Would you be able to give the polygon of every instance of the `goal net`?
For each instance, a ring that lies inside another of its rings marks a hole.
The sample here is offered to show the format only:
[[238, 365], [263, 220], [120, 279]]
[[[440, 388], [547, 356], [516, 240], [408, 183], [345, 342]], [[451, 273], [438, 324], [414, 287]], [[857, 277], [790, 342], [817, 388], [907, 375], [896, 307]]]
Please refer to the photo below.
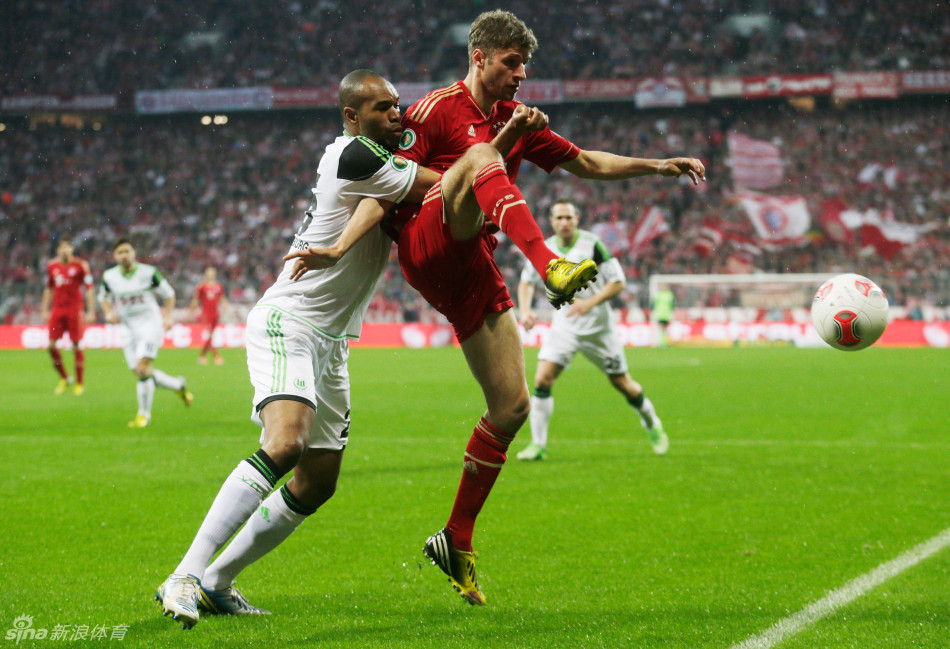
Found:
[[[659, 291], [667, 289], [674, 294], [673, 318], [665, 332], [671, 342], [734, 345], [771, 343], [810, 346], [822, 344], [810, 323], [810, 304], [818, 287], [836, 273], [778, 274], [659, 274], [650, 277], [648, 289], [651, 308]], [[654, 340], [658, 339], [659, 331], [654, 331]], [[642, 314], [644, 322], [650, 316]]]

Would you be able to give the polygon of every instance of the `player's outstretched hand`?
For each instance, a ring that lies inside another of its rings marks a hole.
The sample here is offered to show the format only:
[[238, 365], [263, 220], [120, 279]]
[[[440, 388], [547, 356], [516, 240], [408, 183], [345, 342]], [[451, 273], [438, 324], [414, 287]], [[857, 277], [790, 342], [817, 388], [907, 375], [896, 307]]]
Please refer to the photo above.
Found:
[[327, 248], [321, 247], [315, 248], [309, 247], [304, 250], [294, 250], [283, 258], [284, 261], [295, 260], [291, 275], [291, 280], [296, 281], [300, 279], [307, 271], [329, 268], [335, 265], [342, 256], [342, 252], [335, 248]]
[[515, 109], [508, 123], [509, 127], [517, 129], [523, 133], [540, 131], [547, 127], [548, 123], [548, 116], [538, 108], [530, 107], [520, 103]]
[[690, 177], [694, 184], [698, 184], [700, 180], [706, 182], [705, 173], [705, 167], [698, 159], [694, 158], [677, 157], [664, 160], [661, 163], [658, 173], [663, 176], [678, 177], [685, 173]]
[[527, 311], [523, 316], [522, 321], [522, 325], [525, 331], [531, 330], [537, 321], [536, 314], [532, 311]]

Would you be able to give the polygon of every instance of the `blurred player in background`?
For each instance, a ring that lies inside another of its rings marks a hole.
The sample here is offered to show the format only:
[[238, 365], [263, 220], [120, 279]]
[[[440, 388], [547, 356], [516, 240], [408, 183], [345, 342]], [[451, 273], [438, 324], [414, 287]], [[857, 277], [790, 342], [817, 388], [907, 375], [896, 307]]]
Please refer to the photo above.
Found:
[[200, 364], [204, 365], [208, 362], [206, 354], [210, 352], [216, 365], [223, 365], [223, 359], [217, 352], [213, 345], [213, 333], [220, 321], [220, 305], [229, 309], [232, 315], [236, 315], [233, 308], [225, 296], [224, 288], [216, 279], [216, 269], [210, 266], [205, 269], [204, 280], [196, 286], [194, 295], [189, 306], [188, 321], [194, 320], [195, 314], [200, 304], [201, 312], [199, 321], [205, 328], [206, 339], [198, 360]]
[[[550, 221], [555, 234], [547, 240], [548, 245], [561, 253], [569, 260], [591, 258], [598, 264], [599, 274], [589, 288], [581, 292], [569, 309], [555, 310], [549, 332], [539, 352], [530, 415], [531, 443], [516, 456], [520, 460], [540, 460], [545, 458], [549, 424], [554, 408], [552, 388], [560, 373], [567, 368], [578, 351], [597, 366], [637, 412], [655, 453], [662, 455], [668, 450], [668, 438], [651, 402], [644, 394], [643, 387], [629, 376], [623, 345], [615, 329], [609, 301], [624, 289], [625, 279], [619, 262], [595, 234], [579, 228], [580, 214], [575, 204], [568, 199], [557, 199], [550, 208]], [[518, 288], [518, 306], [525, 330], [532, 329], [537, 319], [532, 307], [536, 276], [530, 264], [526, 264]]]
[[[248, 368], [254, 390], [252, 420], [262, 427], [259, 451], [237, 465], [224, 482], [183, 559], [155, 594], [165, 612], [188, 628], [198, 623], [200, 612], [234, 615], [265, 614], [269, 612], [251, 605], [232, 584], [243, 569], [275, 548], [334, 494], [350, 429], [349, 340], [359, 338], [363, 317], [388, 260], [392, 242], [377, 225], [384, 214], [380, 204], [364, 197], [374, 197], [391, 205], [405, 200], [420, 201], [439, 175], [393, 154], [402, 132], [396, 89], [382, 77], [366, 69], [349, 73], [339, 84], [339, 101], [345, 132], [329, 145], [319, 163], [313, 201], [293, 241], [280, 276], [249, 313], [246, 333]], [[272, 491], [279, 480], [292, 469], [294, 475], [278, 491]], [[240, 531], [209, 567], [212, 558], [240, 527]], [[332, 263], [310, 265], [311, 260], [328, 260]], [[345, 257], [333, 242], [341, 243]]]
[[[42, 298], [41, 313], [44, 320], [48, 319], [49, 333], [49, 353], [60, 379], [54, 391], [58, 396], [65, 392], [70, 382], [57, 342], [67, 331], [71, 340], [75, 362], [75, 382], [72, 392], [78, 396], [84, 393], [84, 354], [81, 344], [85, 321], [95, 322], [95, 303], [92, 273], [87, 262], [74, 256], [74, 246], [69, 240], [60, 240], [57, 245], [56, 258], [47, 264], [47, 279]], [[85, 300], [85, 314], [82, 312]]]
[[651, 319], [655, 322], [658, 331], [657, 340], [657, 346], [662, 347], [668, 346], [668, 327], [673, 318], [673, 312], [675, 304], [675, 296], [669, 285], [663, 284], [659, 288], [653, 300], [651, 314]]
[[[523, 158], [550, 172], [558, 166], [581, 178], [616, 180], [651, 174], [677, 177], [686, 173], [695, 183], [704, 178], [704, 167], [694, 158], [640, 159], [581, 149], [548, 128], [545, 117], [543, 127], [523, 135], [503, 160], [489, 159], [477, 171], [474, 184], [466, 187], [461, 178], [450, 179], [448, 172], [426, 198], [420, 210], [397, 223], [400, 261], [405, 278], [452, 323], [471, 371], [485, 394], [487, 409], [473, 431], [465, 452], [462, 477], [447, 526], [428, 538], [423, 553], [448, 575], [452, 584], [470, 604], [485, 604], [485, 598], [478, 586], [472, 542], [475, 521], [507, 459], [507, 450], [528, 416], [530, 399], [526, 385], [522, 344], [516, 320], [510, 312], [513, 303], [492, 255], [497, 241], [486, 229], [482, 216], [512, 239], [546, 283], [548, 298], [556, 308], [571, 301], [574, 292], [594, 276], [586, 271], [595, 266], [589, 261], [579, 266], [561, 259], [549, 249], [519, 190], [513, 184]], [[469, 70], [464, 80], [430, 93], [405, 111], [400, 149], [410, 160], [443, 171], [477, 143], [491, 141], [520, 105], [514, 98], [526, 76], [526, 66], [538, 44], [532, 31], [512, 13], [499, 10], [481, 14], [471, 25], [469, 37]]]
[[[113, 255], [117, 265], [104, 271], [98, 298], [107, 322], [124, 326], [127, 335], [124, 351], [126, 362], [138, 379], [137, 386], [138, 411], [134, 419], [127, 424], [133, 428], [142, 428], [150, 423], [153, 398], [157, 386], [175, 391], [187, 407], [194, 399], [188, 390], [184, 376], [173, 377], [154, 367], [153, 362], [161, 346], [165, 330], [171, 328], [175, 296], [173, 288], [154, 266], [136, 262], [136, 250], [128, 239], [120, 238], [114, 242]], [[157, 298], [163, 299], [163, 308], [159, 307]]]

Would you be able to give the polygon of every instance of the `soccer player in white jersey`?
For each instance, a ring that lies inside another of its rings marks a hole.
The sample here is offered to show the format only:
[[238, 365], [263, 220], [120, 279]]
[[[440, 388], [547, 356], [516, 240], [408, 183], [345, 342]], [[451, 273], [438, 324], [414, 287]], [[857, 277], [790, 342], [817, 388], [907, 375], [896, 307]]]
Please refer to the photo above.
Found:
[[[588, 231], [579, 229], [580, 214], [575, 204], [568, 199], [558, 199], [551, 206], [550, 219], [555, 235], [547, 239], [548, 246], [559, 251], [569, 261], [592, 259], [597, 263], [599, 274], [589, 287], [578, 293], [571, 308], [554, 311], [549, 333], [539, 352], [530, 415], [531, 443], [516, 456], [520, 460], [540, 460], [545, 458], [549, 424], [554, 408], [552, 388], [560, 373], [567, 368], [576, 353], [580, 352], [598, 367], [637, 412], [655, 453], [662, 455], [667, 451], [669, 442], [652, 403], [644, 394], [643, 388], [629, 375], [623, 346], [614, 328], [609, 300], [621, 292], [625, 284], [622, 268], [600, 239]], [[522, 273], [518, 288], [518, 304], [523, 326], [528, 331], [537, 321], [532, 307], [536, 274], [529, 262]]]
[[[175, 290], [155, 267], [136, 261], [136, 252], [129, 239], [119, 238], [113, 244], [113, 255], [117, 265], [104, 271], [98, 297], [107, 322], [124, 326], [126, 334], [125, 357], [128, 366], [138, 378], [137, 387], [138, 410], [136, 416], [128, 425], [133, 428], [141, 428], [150, 424], [152, 404], [156, 386], [175, 391], [187, 407], [191, 405], [194, 396], [187, 389], [185, 377], [173, 377], [154, 367], [153, 362], [161, 346], [165, 329], [172, 327], [172, 312], [175, 302]], [[163, 305], [159, 307], [158, 298], [162, 299]]]
[[[397, 92], [389, 82], [369, 70], [356, 70], [340, 81], [339, 96], [345, 131], [326, 150], [320, 162], [312, 201], [278, 278], [249, 313], [246, 334], [248, 366], [254, 390], [252, 420], [262, 427], [260, 450], [238, 464], [222, 486], [187, 553], [156, 594], [164, 610], [188, 629], [199, 620], [199, 610], [219, 614], [259, 614], [268, 612], [249, 604], [232, 583], [241, 570], [276, 547], [334, 494], [350, 426], [348, 340], [358, 338], [366, 308], [386, 264], [392, 243], [378, 226], [383, 208], [406, 200], [420, 202], [439, 175], [393, 154], [402, 134]], [[211, 559], [243, 524], [242, 530], [210, 566]], [[292, 469], [294, 475], [278, 491], [271, 493], [278, 481]]]

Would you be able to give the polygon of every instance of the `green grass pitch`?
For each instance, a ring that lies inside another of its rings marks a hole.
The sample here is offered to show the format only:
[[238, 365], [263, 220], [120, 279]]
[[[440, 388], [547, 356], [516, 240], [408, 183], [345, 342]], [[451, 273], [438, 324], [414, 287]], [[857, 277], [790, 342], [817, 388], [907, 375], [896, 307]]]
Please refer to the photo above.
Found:
[[[65, 646], [160, 647], [608, 648], [729, 648], [950, 527], [950, 351], [926, 349], [873, 349], [850, 355], [821, 348], [627, 350], [632, 374], [652, 398], [672, 440], [668, 456], [654, 457], [633, 411], [581, 357], [554, 388], [556, 402], [547, 462], [522, 464], [512, 457], [530, 438], [524, 429], [475, 529], [485, 608], [470, 608], [452, 591], [438, 569], [422, 562], [422, 543], [448, 516], [461, 472], [462, 451], [484, 403], [459, 350], [354, 349], [351, 358], [353, 415], [350, 442], [337, 495], [279, 549], [244, 572], [237, 583], [255, 604], [274, 611], [273, 616], [241, 619], [205, 618], [188, 633], [161, 616], [152, 594], [183, 554], [222, 481], [238, 462], [256, 450], [259, 431], [248, 420], [251, 393], [242, 350], [225, 351], [225, 366], [197, 366], [195, 350], [163, 350], [156, 365], [171, 374], [186, 374], [197, 400], [188, 410], [168, 391], [157, 392], [152, 426], [134, 431], [125, 427], [135, 410], [134, 382], [119, 351], [88, 352], [86, 395], [53, 397], [55, 377], [45, 352], [0, 352], [0, 456], [0, 638], [20, 615], [30, 615], [35, 629], [58, 625], [126, 627], [124, 639], [63, 640]], [[777, 645], [787, 649], [950, 647], [950, 549], [946, 548]], [[537, 350], [526, 350], [529, 379]], [[20, 646], [48, 646], [47, 641], [21, 641]]]

